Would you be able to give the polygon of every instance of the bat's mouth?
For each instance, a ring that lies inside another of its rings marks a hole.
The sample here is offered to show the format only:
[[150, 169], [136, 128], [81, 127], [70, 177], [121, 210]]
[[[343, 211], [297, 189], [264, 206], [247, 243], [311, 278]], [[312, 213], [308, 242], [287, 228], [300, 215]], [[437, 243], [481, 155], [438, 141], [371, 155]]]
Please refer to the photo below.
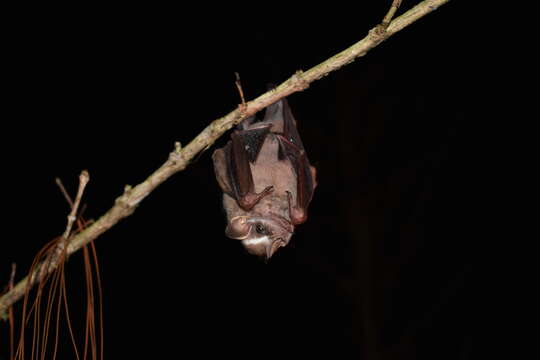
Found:
[[277, 238], [275, 239], [269, 236], [261, 236], [263, 237], [241, 240], [244, 247], [250, 254], [258, 256], [263, 257], [266, 261], [270, 259], [275, 252], [281, 247], [286, 246], [287, 243], [281, 238]]
[[263, 244], [263, 245], [268, 243], [272, 241], [270, 237], [266, 236], [262, 236], [264, 237], [248, 239], [242, 240], [242, 243], [246, 246], [257, 246]]

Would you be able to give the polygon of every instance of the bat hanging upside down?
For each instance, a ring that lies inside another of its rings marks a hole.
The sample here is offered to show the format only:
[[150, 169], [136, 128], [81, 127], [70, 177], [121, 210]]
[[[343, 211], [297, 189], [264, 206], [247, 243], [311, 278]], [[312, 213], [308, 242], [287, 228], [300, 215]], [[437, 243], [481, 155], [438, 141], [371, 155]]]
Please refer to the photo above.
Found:
[[216, 150], [213, 155], [214, 168], [217, 180], [224, 193], [223, 204], [227, 217], [226, 235], [231, 238], [240, 240], [249, 253], [263, 257], [267, 260], [280, 248], [288, 244], [294, 231], [294, 227], [306, 221], [307, 217], [307, 210], [316, 186], [316, 170], [309, 162], [297, 130], [296, 122], [285, 98], [267, 107], [263, 120], [250, 117], [243, 121], [231, 135], [231, 140], [222, 148]]

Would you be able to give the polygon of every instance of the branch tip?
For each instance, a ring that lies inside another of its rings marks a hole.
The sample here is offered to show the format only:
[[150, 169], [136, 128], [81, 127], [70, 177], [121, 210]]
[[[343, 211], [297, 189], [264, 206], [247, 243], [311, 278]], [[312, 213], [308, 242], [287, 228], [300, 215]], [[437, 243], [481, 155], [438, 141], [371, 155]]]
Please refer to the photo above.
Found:
[[89, 172], [86, 170], [82, 170], [82, 171], [79, 177], [80, 182], [82, 185], [83, 186], [87, 186], [85, 185], [89, 182], [90, 178]]

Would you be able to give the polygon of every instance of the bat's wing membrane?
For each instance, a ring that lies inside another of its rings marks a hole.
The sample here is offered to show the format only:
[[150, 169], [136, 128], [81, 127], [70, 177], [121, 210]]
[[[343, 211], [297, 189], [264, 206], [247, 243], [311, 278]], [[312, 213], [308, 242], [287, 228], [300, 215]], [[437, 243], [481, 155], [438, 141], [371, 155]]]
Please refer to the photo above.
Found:
[[291, 207], [291, 219], [295, 225], [305, 222], [307, 218], [307, 209], [312, 198], [316, 185], [315, 170], [310, 164], [306, 154], [296, 126], [296, 122], [286, 100], [283, 100], [283, 116], [284, 122], [283, 127], [284, 133], [278, 136], [280, 143], [280, 157], [287, 157], [295, 170], [297, 177], [297, 191], [296, 204]]
[[236, 200], [240, 207], [247, 211], [251, 209], [262, 197], [267, 195], [273, 191], [271, 185], [265, 189], [260, 193], [256, 193], [251, 170], [250, 163], [256, 160], [262, 145], [266, 137], [269, 132], [270, 126], [258, 128], [246, 130], [236, 131], [231, 135], [231, 141], [222, 149], [218, 149], [214, 154], [214, 165], [217, 176], [218, 182], [223, 191]]

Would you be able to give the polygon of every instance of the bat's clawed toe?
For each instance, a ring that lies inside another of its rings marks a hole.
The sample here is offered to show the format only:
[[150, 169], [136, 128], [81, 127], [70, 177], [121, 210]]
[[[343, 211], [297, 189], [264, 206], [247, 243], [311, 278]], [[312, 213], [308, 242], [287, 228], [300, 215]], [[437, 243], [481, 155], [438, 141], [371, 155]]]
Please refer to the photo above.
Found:
[[274, 188], [273, 186], [267, 186], [262, 192], [258, 193], [250, 192], [248, 193], [244, 196], [237, 200], [239, 204], [244, 210], [248, 211], [252, 209], [262, 198], [269, 195], [273, 192]]

